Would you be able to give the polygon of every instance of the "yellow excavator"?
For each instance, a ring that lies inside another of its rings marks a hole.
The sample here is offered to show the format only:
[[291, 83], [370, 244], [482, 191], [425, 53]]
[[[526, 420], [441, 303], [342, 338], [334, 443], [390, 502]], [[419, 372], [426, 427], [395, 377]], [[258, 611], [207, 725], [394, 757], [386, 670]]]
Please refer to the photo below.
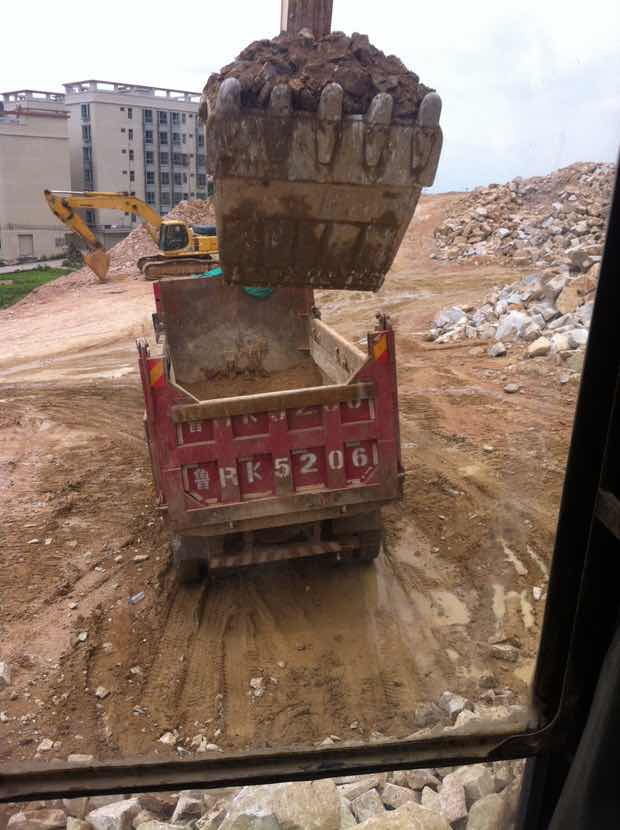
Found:
[[50, 208], [56, 217], [84, 240], [91, 251], [84, 255], [84, 260], [102, 282], [106, 279], [110, 263], [110, 255], [103, 247], [92, 230], [76, 210], [83, 209], [103, 208], [120, 210], [138, 215], [144, 222], [149, 233], [158, 245], [160, 254], [139, 258], [137, 266], [147, 279], [154, 280], [164, 276], [187, 276], [219, 263], [218, 246], [215, 225], [189, 225], [180, 219], [164, 219], [151, 207], [143, 201], [126, 193], [100, 192], [51, 191], [46, 189], [44, 194]]

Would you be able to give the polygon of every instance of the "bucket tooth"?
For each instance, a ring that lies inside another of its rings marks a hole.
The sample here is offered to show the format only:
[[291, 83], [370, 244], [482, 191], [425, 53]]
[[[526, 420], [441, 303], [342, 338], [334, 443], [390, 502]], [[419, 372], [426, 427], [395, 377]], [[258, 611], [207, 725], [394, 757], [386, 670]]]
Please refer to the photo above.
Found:
[[440, 96], [435, 92], [429, 92], [423, 99], [420, 106], [418, 122], [420, 127], [438, 127], [442, 108], [442, 101]]
[[241, 106], [241, 85], [237, 78], [228, 78], [222, 84], [218, 92], [215, 111], [218, 116], [233, 116], [239, 114]]
[[341, 134], [341, 127], [344, 93], [341, 84], [332, 82], [326, 85], [322, 92], [319, 102], [318, 109], [317, 144], [317, 157], [320, 163], [326, 165], [331, 163], [336, 144]]
[[392, 96], [386, 93], [378, 93], [372, 100], [366, 116], [367, 127], [365, 137], [365, 162], [370, 167], [377, 167], [389, 138], [394, 102]]

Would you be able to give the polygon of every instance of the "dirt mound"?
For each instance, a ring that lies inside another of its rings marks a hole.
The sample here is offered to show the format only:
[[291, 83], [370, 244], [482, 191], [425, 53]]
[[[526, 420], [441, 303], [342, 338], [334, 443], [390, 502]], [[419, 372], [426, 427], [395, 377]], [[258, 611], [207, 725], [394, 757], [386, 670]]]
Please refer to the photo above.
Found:
[[279, 84], [287, 84], [291, 90], [294, 109], [316, 112], [321, 92], [327, 83], [338, 82], [344, 89], [344, 113], [349, 114], [365, 114], [372, 98], [380, 91], [393, 95], [395, 105], [394, 117], [415, 121], [421, 100], [431, 89], [420, 83], [417, 75], [406, 67], [398, 57], [391, 55], [387, 56], [369, 42], [367, 35], [355, 33], [350, 37], [341, 32], [335, 32], [319, 39], [302, 35], [292, 36], [285, 33], [273, 39], [255, 41], [243, 50], [235, 61], [210, 77], [204, 91], [212, 110], [219, 87], [226, 78], [234, 77], [240, 81], [242, 106], [248, 108], [262, 108], [267, 106], [272, 89]]

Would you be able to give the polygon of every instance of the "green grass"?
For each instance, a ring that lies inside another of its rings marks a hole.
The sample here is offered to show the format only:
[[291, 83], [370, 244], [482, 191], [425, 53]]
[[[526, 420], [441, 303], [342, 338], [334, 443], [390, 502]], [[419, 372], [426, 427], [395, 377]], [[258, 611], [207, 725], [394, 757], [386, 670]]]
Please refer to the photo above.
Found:
[[[0, 273], [0, 309], [5, 308], [15, 303], [35, 288], [70, 272], [71, 269], [63, 268], [46, 268], [42, 267], [28, 271], [19, 271], [8, 273]], [[12, 284], [6, 285], [1, 283], [5, 280], [11, 280]]]

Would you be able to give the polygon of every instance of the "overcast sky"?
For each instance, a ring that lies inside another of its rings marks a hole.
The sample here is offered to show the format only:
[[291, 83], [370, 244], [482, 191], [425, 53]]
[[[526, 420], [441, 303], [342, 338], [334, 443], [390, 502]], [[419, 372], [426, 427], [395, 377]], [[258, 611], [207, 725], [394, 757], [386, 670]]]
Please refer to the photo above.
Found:
[[[514, 177], [541, 174], [576, 161], [615, 161], [620, 137], [620, 0], [519, 0], [471, 0], [467, 2], [385, 0], [369, 2], [334, 0], [333, 30], [366, 32], [376, 47], [399, 56], [427, 84], [436, 88], [443, 100], [444, 149], [435, 190], [462, 189]], [[252, 40], [278, 33], [280, 0], [243, 0], [216, 3], [192, 0], [158, 4], [113, 0], [94, 5], [74, 0], [46, 4], [12, 0], [3, 7], [3, 37], [0, 52], [0, 91], [28, 88], [62, 91], [62, 83], [90, 78], [201, 90], [210, 72], [229, 62]]]

